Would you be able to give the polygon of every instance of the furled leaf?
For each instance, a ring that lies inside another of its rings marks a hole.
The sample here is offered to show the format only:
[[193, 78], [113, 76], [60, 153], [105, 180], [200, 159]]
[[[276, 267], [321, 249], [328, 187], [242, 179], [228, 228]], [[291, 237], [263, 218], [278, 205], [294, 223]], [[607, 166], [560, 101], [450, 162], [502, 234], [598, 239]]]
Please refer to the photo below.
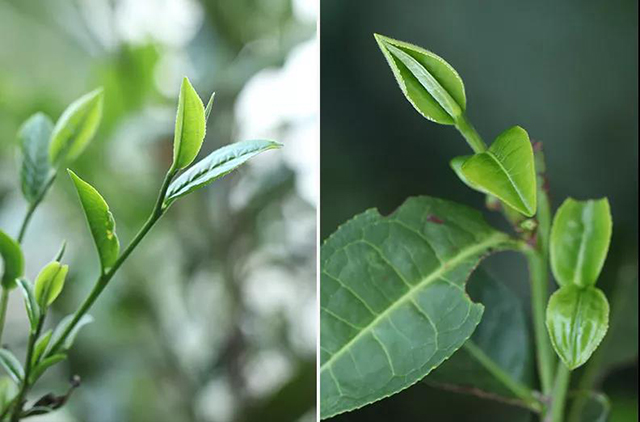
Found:
[[[73, 328], [59, 349], [54, 351], [54, 354], [64, 352], [70, 349], [80, 329], [86, 325], [93, 322], [95, 320], [91, 315], [85, 314], [80, 319], [76, 325]], [[69, 324], [72, 322], [74, 315], [70, 314], [61, 320], [55, 329], [49, 342], [45, 356], [50, 357], [52, 351], [51, 349], [59, 340]]]
[[33, 203], [42, 195], [52, 175], [53, 171], [49, 162], [49, 157], [48, 153], [53, 127], [53, 123], [49, 117], [42, 113], [37, 113], [32, 116], [24, 123], [19, 131], [18, 136], [22, 152], [21, 181], [21, 188], [24, 196], [28, 202]]
[[482, 317], [483, 306], [472, 302], [464, 290], [465, 282], [482, 257], [492, 251], [508, 247], [508, 236], [491, 228], [477, 211], [455, 203], [428, 197], [417, 197], [408, 200], [390, 216], [384, 218], [375, 210], [369, 210], [346, 223], [326, 241], [321, 250], [321, 406], [321, 417], [325, 418], [360, 407], [401, 391], [420, 380], [453, 354], [470, 336]]
[[11, 378], [19, 385], [24, 377], [24, 371], [21, 364], [15, 356], [8, 350], [0, 347], [0, 366], [2, 366]]
[[34, 292], [33, 287], [30, 281], [24, 278], [19, 278], [17, 282], [23, 294], [25, 306], [30, 323], [31, 330], [34, 332], [37, 326], [40, 319], [41, 312]]
[[211, 96], [209, 100], [205, 109], [205, 123], [207, 122], [211, 113], [214, 101], [215, 95], [215, 91]]
[[40, 336], [35, 345], [34, 350], [32, 357], [32, 366], [38, 363], [41, 357], [47, 348], [51, 339], [53, 331], [50, 329]]
[[484, 193], [489, 193], [497, 197], [509, 206], [528, 217], [533, 216], [536, 212], [536, 178], [533, 153], [532, 147], [527, 132], [519, 126], [515, 126], [500, 134], [487, 150], [469, 157], [461, 166], [461, 171], [470, 186]]
[[608, 251], [612, 230], [612, 221], [609, 204], [606, 198], [597, 200], [577, 201], [568, 197], [556, 212], [551, 229], [550, 254], [551, 264], [554, 276], [559, 285], [564, 286], [570, 284], [584, 287], [595, 285], [605, 260]]
[[59, 353], [46, 358], [36, 365], [33, 370], [29, 377], [29, 382], [33, 383], [40, 378], [40, 377], [47, 369], [56, 364], [66, 359], [67, 355], [63, 353]]
[[216, 150], [206, 157], [191, 167], [170, 184], [164, 200], [164, 207], [168, 206], [178, 198], [187, 194], [216, 180], [231, 172], [251, 158], [262, 152], [272, 149], [280, 148], [282, 145], [276, 142], [267, 140], [252, 140], [239, 142], [225, 146]]
[[70, 169], [68, 171], [74, 183], [84, 210], [86, 218], [100, 257], [101, 266], [103, 270], [111, 267], [117, 259], [119, 252], [119, 241], [115, 231], [115, 221], [106, 202], [96, 189], [86, 182], [81, 179], [74, 173]]
[[48, 264], [41, 270], [36, 279], [35, 284], [35, 298], [41, 309], [44, 309], [53, 303], [63, 289], [66, 276], [68, 272], [68, 265], [61, 265], [58, 261], [53, 261]]
[[19, 243], [0, 230], [0, 256], [3, 261], [3, 271], [1, 281], [2, 287], [5, 289], [12, 289], [16, 287], [16, 279], [22, 276], [24, 271], [24, 257]]
[[546, 314], [546, 323], [552, 344], [557, 353], [568, 368], [573, 370], [586, 362], [596, 349], [604, 337], [608, 329], [609, 311], [608, 301], [602, 291], [594, 287], [582, 288], [572, 284], [568, 284], [556, 291], [550, 298]]
[[463, 82], [456, 71], [445, 61], [433, 53], [415, 45], [386, 37], [378, 34], [373, 34], [379, 47], [392, 70], [396, 80], [406, 98], [421, 115], [428, 119], [441, 124], [455, 124], [456, 120], [464, 111], [466, 107], [466, 100]]
[[56, 167], [62, 164], [74, 161], [84, 150], [95, 134], [102, 118], [103, 98], [103, 89], [99, 88], [86, 94], [78, 99], [68, 106], [56, 123], [52, 133], [51, 143], [49, 147], [49, 160]]
[[[426, 377], [424, 381], [429, 384], [437, 385], [469, 387], [508, 398], [519, 398], [517, 390], [524, 386], [532, 390], [533, 358], [526, 313], [520, 300], [504, 285], [481, 270], [473, 273], [467, 283], [467, 289], [471, 298], [486, 307], [481, 321], [470, 339], [448, 360]], [[519, 385], [514, 386], [496, 377], [489, 367], [497, 367]]]
[[183, 169], [193, 162], [201, 147], [205, 134], [205, 112], [203, 104], [200, 98], [186, 76], [182, 83], [180, 92], [176, 119], [174, 139], [174, 167], [177, 169]]

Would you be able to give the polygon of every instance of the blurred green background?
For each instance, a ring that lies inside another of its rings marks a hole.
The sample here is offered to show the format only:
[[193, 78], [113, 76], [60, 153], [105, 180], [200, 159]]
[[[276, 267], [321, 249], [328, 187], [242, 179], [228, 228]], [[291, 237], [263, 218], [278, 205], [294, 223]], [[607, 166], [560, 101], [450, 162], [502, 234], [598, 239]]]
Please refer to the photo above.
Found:
[[[607, 393], [612, 402], [611, 422], [637, 421], [638, 263], [638, 2], [632, 0], [559, 2], [415, 0], [352, 2], [336, 0], [321, 0], [321, 239], [327, 238], [342, 222], [372, 206], [387, 214], [400, 205], [407, 196], [427, 194], [483, 208], [484, 197], [462, 185], [448, 165], [452, 157], [471, 152], [455, 128], [433, 124], [420, 116], [404, 98], [373, 38], [375, 32], [422, 46], [445, 58], [460, 74], [466, 86], [468, 116], [487, 142], [512, 125], [522, 125], [534, 140], [543, 141], [554, 210], [568, 195], [579, 199], [609, 197], [614, 220], [613, 243], [598, 286], [607, 291], [612, 307], [611, 330], [591, 363], [575, 373], [573, 389], [592, 387]], [[527, 421], [531, 416], [517, 408], [435, 389], [420, 383], [402, 393], [334, 420], [344, 422], [375, 421]], [[529, 295], [525, 260], [510, 253], [491, 257], [485, 265], [498, 278], [511, 287], [528, 307]], [[500, 216], [486, 212], [488, 219], [504, 228]]]
[[[204, 100], [215, 90], [216, 98], [201, 156], [221, 146], [241, 139], [272, 138], [285, 144], [282, 150], [261, 155], [232, 175], [176, 203], [133, 254], [91, 311], [96, 321], [82, 330], [69, 359], [46, 375], [30, 398], [66, 391], [71, 374], [79, 374], [84, 381], [63, 410], [34, 421], [149, 422], [315, 421], [315, 378], [316, 306], [315, 293], [318, 121], [317, 3], [312, 0], [0, 0], [0, 228], [15, 236], [26, 206], [19, 192], [16, 133], [22, 121], [40, 109], [56, 120], [70, 102], [99, 85], [105, 88], [104, 117], [96, 138], [73, 167], [74, 171], [97, 188], [111, 205], [122, 245], [126, 245], [148, 215], [171, 159], [177, 94], [183, 74], [188, 76]], [[71, 269], [64, 292], [55, 304], [49, 324], [73, 311], [90, 289], [98, 269], [97, 257], [76, 195], [68, 178], [62, 174], [36, 214], [25, 238], [27, 276], [33, 279], [41, 267], [53, 257], [63, 239], [68, 241], [66, 260]], [[13, 291], [3, 343], [23, 359], [28, 323], [19, 292]]]

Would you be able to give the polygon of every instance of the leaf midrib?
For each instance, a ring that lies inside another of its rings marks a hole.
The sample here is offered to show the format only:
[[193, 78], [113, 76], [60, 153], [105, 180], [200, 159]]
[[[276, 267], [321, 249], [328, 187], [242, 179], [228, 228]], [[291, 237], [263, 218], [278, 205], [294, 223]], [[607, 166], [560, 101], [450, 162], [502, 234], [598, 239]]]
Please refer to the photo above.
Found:
[[374, 319], [328, 359], [320, 368], [321, 373], [326, 369], [330, 369], [333, 362], [344, 353], [363, 336], [373, 330], [376, 325], [390, 314], [395, 309], [406, 301], [411, 299], [416, 291], [421, 289], [437, 279], [449, 270], [455, 267], [455, 265], [466, 258], [505, 240], [504, 234], [500, 233], [495, 233], [482, 242], [470, 246], [460, 251], [456, 256], [445, 262], [436, 270], [408, 290], [385, 310], [377, 315]]
[[521, 202], [528, 211], [533, 211], [529, 209], [531, 205], [525, 200], [524, 196], [518, 187], [518, 186], [514, 181], [509, 173], [505, 168], [501, 162], [495, 155], [492, 151], [488, 150], [485, 153], [495, 161], [506, 176], [513, 188], [517, 194]]

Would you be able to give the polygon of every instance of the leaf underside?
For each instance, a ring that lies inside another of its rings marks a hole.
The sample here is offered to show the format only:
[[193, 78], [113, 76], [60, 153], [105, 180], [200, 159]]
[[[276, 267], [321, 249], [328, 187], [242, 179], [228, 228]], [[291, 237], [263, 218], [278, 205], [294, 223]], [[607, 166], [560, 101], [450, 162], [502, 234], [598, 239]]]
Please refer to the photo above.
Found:
[[21, 189], [26, 200], [31, 203], [35, 202], [41, 194], [44, 189], [51, 174], [52, 170], [49, 160], [48, 148], [53, 128], [53, 123], [49, 117], [42, 113], [37, 113], [28, 119], [21, 128], [18, 135], [20, 142], [22, 154], [21, 181]]
[[464, 290], [465, 282], [482, 257], [492, 250], [504, 248], [508, 237], [490, 227], [477, 211], [461, 205], [431, 197], [416, 197], [408, 200], [391, 216], [383, 217], [375, 210], [369, 210], [346, 223], [326, 241], [321, 250], [321, 350], [320, 387], [321, 417], [325, 418], [366, 405], [403, 390], [421, 379], [455, 352], [472, 334], [483, 313], [483, 306], [472, 302]]

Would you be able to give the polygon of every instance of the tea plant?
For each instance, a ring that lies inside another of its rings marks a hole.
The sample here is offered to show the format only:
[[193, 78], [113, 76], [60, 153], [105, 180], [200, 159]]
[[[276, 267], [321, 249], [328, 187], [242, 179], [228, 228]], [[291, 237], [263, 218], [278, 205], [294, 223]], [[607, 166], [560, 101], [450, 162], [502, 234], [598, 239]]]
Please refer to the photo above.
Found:
[[222, 147], [195, 164], [191, 165], [200, 151], [205, 135], [206, 124], [212, 108], [214, 95], [210, 99], [206, 107], [186, 77], [182, 83], [178, 103], [173, 149], [173, 162], [163, 181], [156, 201], [147, 220], [126, 248], [121, 252], [114, 218], [105, 200], [96, 189], [69, 169], [67, 171], [76, 190], [98, 253], [100, 269], [92, 290], [74, 313], [64, 318], [53, 328], [45, 330], [45, 322], [50, 306], [62, 292], [69, 266], [61, 263], [65, 249], [65, 243], [51, 262], [43, 268], [32, 283], [24, 274], [24, 256], [20, 246], [32, 216], [52, 185], [61, 169], [67, 167], [82, 153], [97, 131], [102, 116], [103, 94], [101, 89], [88, 93], [71, 104], [60, 117], [55, 125], [46, 115], [39, 113], [28, 119], [21, 128], [18, 135], [22, 151], [21, 183], [22, 193], [29, 204], [18, 235], [15, 239], [0, 229], [0, 255], [3, 261], [2, 284], [2, 296], [0, 304], [0, 342], [10, 291], [18, 287], [22, 292], [30, 327], [24, 364], [7, 348], [0, 349], [0, 364], [11, 378], [2, 378], [0, 384], [0, 421], [8, 420], [14, 422], [30, 416], [48, 413], [63, 406], [79, 383], [79, 377], [73, 377], [70, 389], [63, 395], [47, 394], [27, 407], [27, 395], [46, 370], [65, 360], [79, 329], [92, 321], [88, 312], [118, 270], [156, 223], [176, 200], [226, 175], [259, 153], [281, 147], [278, 143], [267, 140], [242, 141]]
[[[467, 186], [486, 195], [488, 208], [501, 211], [513, 229], [513, 233], [501, 232], [484, 221], [479, 211], [449, 201], [426, 196], [410, 198], [389, 216], [381, 216], [375, 208], [358, 215], [338, 228], [324, 243], [321, 250], [321, 307], [320, 398], [322, 419], [359, 408], [398, 393], [420, 381], [524, 407], [540, 415], [540, 420], [562, 422], [571, 372], [586, 362], [604, 337], [608, 327], [609, 306], [606, 297], [595, 285], [609, 248], [612, 226], [608, 199], [580, 201], [567, 199], [552, 218], [547, 188], [541, 142], [532, 145], [528, 133], [519, 125], [506, 129], [488, 147], [467, 118], [464, 84], [456, 71], [440, 57], [417, 46], [375, 34], [375, 38], [404, 96], [423, 117], [436, 123], [455, 126], [471, 148], [474, 154], [452, 158], [450, 167]], [[509, 250], [524, 254], [529, 265], [532, 318], [539, 385], [528, 378], [526, 370], [531, 348], [524, 311], [511, 291], [479, 270], [471, 276], [483, 258], [492, 253]], [[550, 269], [559, 287], [549, 298], [548, 289]], [[466, 290], [485, 303], [473, 303]]]

